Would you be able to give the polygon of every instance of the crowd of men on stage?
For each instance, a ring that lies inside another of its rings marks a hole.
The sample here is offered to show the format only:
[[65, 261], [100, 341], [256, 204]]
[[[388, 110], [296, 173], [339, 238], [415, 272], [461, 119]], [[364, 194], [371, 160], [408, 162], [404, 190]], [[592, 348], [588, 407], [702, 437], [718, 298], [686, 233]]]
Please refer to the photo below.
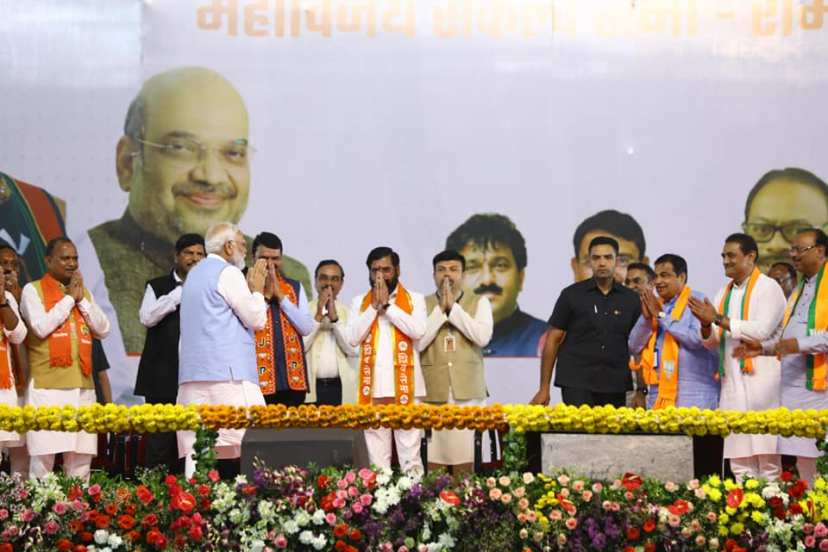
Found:
[[[489, 297], [463, 289], [465, 258], [455, 250], [443, 250], [433, 258], [434, 291], [428, 297], [406, 288], [400, 279], [400, 256], [389, 247], [376, 247], [366, 256], [370, 287], [346, 305], [338, 299], [346, 275], [337, 259], [322, 260], [314, 271], [316, 299], [309, 301], [301, 283], [282, 274], [284, 245], [274, 233], [262, 232], [249, 245], [239, 228], [228, 222], [211, 225], [204, 236], [185, 233], [175, 244], [175, 263], [169, 272], [147, 282], [138, 317], [148, 331], [134, 391], [149, 403], [252, 405], [416, 404], [482, 405], [488, 396], [482, 354], [492, 336], [493, 318]], [[656, 409], [677, 406], [748, 411], [778, 407], [827, 409], [828, 351], [828, 281], [823, 281], [828, 239], [821, 229], [799, 231], [790, 248], [791, 264], [774, 264], [766, 276], [757, 269], [758, 245], [748, 234], [728, 235], [721, 253], [726, 280], [712, 301], [688, 285], [688, 263], [678, 254], [662, 254], [651, 267], [640, 263], [628, 265], [625, 282], [617, 281], [618, 241], [600, 234], [589, 241], [588, 254], [592, 277], [564, 288], [554, 307], [542, 353], [540, 386], [531, 403], [548, 404], [553, 372], [565, 404], [632, 406]], [[47, 275], [20, 288], [16, 253], [9, 247], [0, 247], [3, 276], [0, 280], [0, 402], [11, 404], [87, 406], [108, 395], [108, 382], [94, 350], [111, 325], [83, 283], [76, 248], [69, 239], [56, 238], [46, 248]], [[56, 454], [62, 454], [66, 473], [87, 479], [98, 441], [94, 434], [39, 431], [23, 435], [0, 431], [0, 444], [9, 450], [12, 471], [40, 478], [53, 469]], [[794, 456], [801, 477], [813, 481], [819, 452], [813, 439], [734, 434], [724, 439], [723, 453], [736, 477], [779, 477], [782, 454]], [[419, 429], [365, 429], [370, 462], [380, 467], [391, 466], [393, 438], [402, 470], [422, 473]], [[193, 474], [194, 433], [184, 432], [147, 435], [146, 464]], [[472, 431], [434, 431], [428, 447], [429, 468], [444, 467], [458, 475], [471, 470], [473, 455]], [[240, 456], [243, 430], [222, 430], [215, 445], [218, 457], [231, 463]]]

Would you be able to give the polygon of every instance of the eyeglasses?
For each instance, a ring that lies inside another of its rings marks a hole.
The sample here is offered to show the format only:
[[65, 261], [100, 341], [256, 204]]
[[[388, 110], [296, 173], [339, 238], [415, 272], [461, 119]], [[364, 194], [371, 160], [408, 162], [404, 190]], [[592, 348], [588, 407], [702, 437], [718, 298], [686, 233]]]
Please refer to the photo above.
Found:
[[818, 245], [814, 244], [812, 245], [803, 247], [795, 246], [791, 246], [789, 249], [789, 253], [792, 255], [798, 254], [800, 255], [816, 247]]
[[776, 225], [769, 223], [756, 223], [746, 222], [742, 224], [743, 231], [751, 236], [759, 243], [763, 243], [770, 242], [777, 232], [781, 232], [784, 239], [789, 242], [793, 242], [796, 236], [800, 232], [814, 227], [808, 223], [800, 221], [794, 221], [780, 225]]
[[158, 143], [137, 139], [142, 145], [157, 149], [159, 153], [172, 162], [182, 166], [192, 166], [204, 160], [208, 152], [214, 152], [225, 165], [233, 167], [240, 167], [246, 165], [250, 157], [256, 150], [248, 144], [246, 140], [239, 140], [220, 146], [207, 146], [195, 140], [183, 138], [171, 138], [165, 143]]

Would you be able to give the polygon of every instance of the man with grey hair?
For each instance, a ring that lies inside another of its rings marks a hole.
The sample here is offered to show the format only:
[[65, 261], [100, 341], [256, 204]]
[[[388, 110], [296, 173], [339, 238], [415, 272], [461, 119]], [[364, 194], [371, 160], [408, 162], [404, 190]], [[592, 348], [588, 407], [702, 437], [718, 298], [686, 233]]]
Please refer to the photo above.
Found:
[[[266, 273], [266, 261], [257, 261], [245, 277], [241, 271], [245, 262], [246, 242], [243, 233], [231, 222], [222, 222], [209, 227], [205, 237], [205, 248], [208, 255], [189, 272], [182, 291], [180, 322], [180, 345], [178, 405], [204, 404], [242, 406], [265, 405], [259, 384], [253, 332], [266, 326], [267, 307], [263, 295]], [[220, 429], [215, 449], [219, 459], [239, 459], [244, 430]], [[192, 457], [195, 435], [193, 431], [178, 431], [179, 456], [185, 458], [185, 476], [192, 477], [196, 463]]]
[[[137, 315], [143, 296], [143, 288], [134, 283], [147, 281], [174, 264], [174, 242], [183, 233], [203, 234], [210, 225], [227, 220], [237, 224], [247, 207], [250, 182], [249, 156], [252, 150], [248, 142], [248, 114], [242, 97], [226, 79], [214, 71], [200, 67], [183, 67], [149, 77], [129, 107], [122, 136], [116, 146], [116, 171], [121, 189], [129, 194], [126, 211], [120, 219], [106, 222], [91, 229], [89, 235], [104, 275], [108, 296], [116, 313], [126, 353], [141, 353], [146, 332]], [[285, 257], [282, 269], [286, 276], [302, 282], [305, 290], [310, 290], [310, 279], [307, 269], [295, 259]]]

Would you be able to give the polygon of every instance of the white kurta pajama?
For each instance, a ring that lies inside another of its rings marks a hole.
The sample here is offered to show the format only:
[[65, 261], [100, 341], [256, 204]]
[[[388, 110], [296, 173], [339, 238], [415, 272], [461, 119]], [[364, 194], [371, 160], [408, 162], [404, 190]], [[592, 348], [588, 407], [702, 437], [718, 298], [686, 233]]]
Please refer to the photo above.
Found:
[[[5, 404], [9, 406], [19, 406], [19, 401], [15, 384], [14, 373], [12, 367], [12, 346], [20, 344], [25, 340], [27, 333], [27, 328], [20, 314], [18, 305], [14, 297], [10, 292], [6, 291], [5, 296], [6, 301], [9, 306], [18, 319], [17, 326], [11, 330], [6, 329], [4, 324], [0, 323], [3, 327], [3, 333], [5, 337], [7, 349], [6, 353], [11, 383], [10, 389], [0, 389], [0, 404]], [[16, 432], [4, 431], [0, 430], [0, 447], [10, 448], [23, 446], [25, 444], [20, 435]]]
[[[33, 477], [42, 477], [52, 470], [55, 454], [64, 453], [64, 470], [67, 474], [84, 478], [88, 477], [90, 461], [97, 452], [98, 435], [85, 432], [31, 431], [26, 434], [26, 442], [31, 459], [30, 472]], [[21, 314], [28, 323], [29, 329], [40, 339], [46, 339], [65, 322], [76, 304], [94, 337], [102, 339], [110, 332], [110, 321], [96, 303], [85, 298], [76, 303], [72, 296], [66, 295], [47, 312], [36, 288], [30, 283], [22, 289], [21, 304]], [[25, 404], [35, 406], [88, 406], [96, 403], [95, 389], [74, 388], [66, 389], [39, 388], [35, 386], [35, 377], [30, 377]]]
[[[752, 293], [748, 320], [741, 320], [741, 306], [749, 278], [737, 286], [733, 286], [728, 312], [724, 313], [730, 320], [730, 331], [725, 332], [724, 367], [725, 374], [721, 382], [720, 410], [759, 411], [780, 407], [780, 362], [774, 357], [757, 357], [753, 359], [753, 374], [743, 374], [738, 359], [732, 357], [733, 349], [744, 340], [763, 342], [775, 335], [783, 319], [786, 303], [784, 295], [777, 282], [764, 275], [760, 274]], [[781, 468], [778, 455], [778, 437], [771, 435], [730, 434], [724, 441], [724, 458], [731, 458], [731, 469], [739, 479], [748, 474], [770, 478], [777, 477]], [[710, 337], [704, 342], [707, 347], [714, 349], [719, 347], [720, 328], [714, 323]], [[726, 286], [718, 291], [713, 302], [717, 310], [726, 291]]]
[[[432, 343], [443, 325], [448, 322], [474, 344], [482, 349], [490, 342], [493, 330], [493, 317], [491, 305], [487, 297], [483, 296], [479, 299], [474, 316], [470, 315], [456, 302], [447, 316], [437, 304], [427, 318], [426, 332], [417, 345], [421, 353]], [[435, 464], [446, 465], [468, 464], [474, 462], [474, 430], [449, 429], [447, 430], [433, 430], [428, 450], [428, 461]], [[454, 398], [451, 387], [447, 404], [462, 406], [485, 406], [486, 398], [459, 400]]]
[[[378, 318], [378, 329], [377, 348], [373, 373], [372, 398], [392, 398], [396, 397], [394, 358], [393, 359], [394, 327], [413, 340], [414, 400], [424, 397], [426, 392], [416, 343], [426, 331], [426, 314], [425, 299], [421, 294], [407, 290], [412, 299], [412, 314], [406, 313], [395, 304], [397, 289], [389, 297], [390, 306], [382, 316], [370, 305], [361, 313], [361, 307], [366, 294], [361, 294], [353, 299], [345, 332], [347, 340], [351, 346], [358, 347], [369, 334], [373, 321]], [[404, 471], [422, 473], [423, 467], [419, 452], [419, 445], [422, 433], [419, 429], [393, 431], [401, 467]], [[379, 467], [390, 467], [392, 454], [391, 449], [392, 430], [384, 427], [379, 429], [366, 429], [364, 433], [371, 463]]]

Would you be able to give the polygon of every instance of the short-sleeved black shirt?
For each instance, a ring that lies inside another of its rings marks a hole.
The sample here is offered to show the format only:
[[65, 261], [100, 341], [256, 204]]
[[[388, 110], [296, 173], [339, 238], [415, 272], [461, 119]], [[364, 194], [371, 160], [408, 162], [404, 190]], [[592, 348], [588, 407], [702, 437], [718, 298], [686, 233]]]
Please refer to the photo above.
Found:
[[559, 387], [570, 387], [604, 393], [623, 392], [633, 387], [629, 366], [628, 335], [641, 314], [640, 299], [637, 293], [615, 282], [607, 296], [598, 288], [595, 280], [591, 278], [567, 287], [561, 292], [549, 321], [550, 325], [566, 332], [566, 336], [558, 351], [555, 373], [555, 385]]

